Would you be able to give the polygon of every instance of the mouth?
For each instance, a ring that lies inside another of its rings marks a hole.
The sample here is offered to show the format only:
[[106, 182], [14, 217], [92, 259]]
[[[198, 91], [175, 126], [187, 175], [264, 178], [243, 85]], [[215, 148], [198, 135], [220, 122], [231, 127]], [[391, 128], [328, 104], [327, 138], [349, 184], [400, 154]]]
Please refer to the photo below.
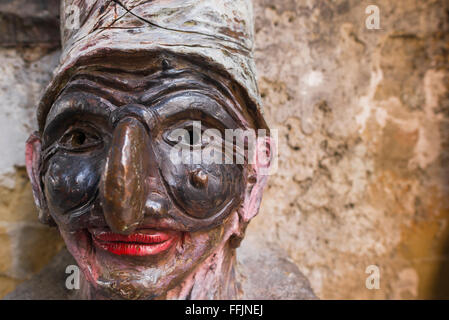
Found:
[[93, 242], [96, 247], [117, 255], [140, 256], [147, 256], [159, 254], [170, 249], [175, 242], [178, 236], [172, 232], [166, 232], [158, 230], [146, 229], [142, 229], [128, 235], [124, 235], [102, 230], [89, 230], [92, 236]]

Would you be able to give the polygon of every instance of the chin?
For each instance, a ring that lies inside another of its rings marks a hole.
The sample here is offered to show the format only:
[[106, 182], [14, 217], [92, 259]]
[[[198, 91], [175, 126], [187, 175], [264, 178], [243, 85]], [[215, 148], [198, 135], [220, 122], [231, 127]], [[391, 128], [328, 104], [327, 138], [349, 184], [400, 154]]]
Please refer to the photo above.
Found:
[[130, 235], [126, 236], [115, 234], [106, 229], [81, 229], [77, 231], [66, 231], [60, 228], [61, 234], [64, 239], [68, 249], [76, 261], [88, 283], [88, 294], [90, 299], [151, 299], [166, 298], [167, 292], [180, 286], [183, 282], [207, 257], [211, 255], [223, 240], [223, 225], [211, 230], [195, 233], [167, 230], [140, 229]]

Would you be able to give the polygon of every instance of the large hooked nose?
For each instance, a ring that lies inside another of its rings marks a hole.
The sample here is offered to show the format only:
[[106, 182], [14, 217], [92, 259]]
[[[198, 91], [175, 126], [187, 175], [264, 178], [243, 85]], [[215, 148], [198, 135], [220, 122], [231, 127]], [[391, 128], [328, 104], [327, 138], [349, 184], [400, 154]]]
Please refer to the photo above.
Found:
[[151, 149], [149, 134], [144, 124], [139, 118], [132, 114], [127, 115], [125, 109], [120, 108], [121, 117], [114, 120], [114, 130], [110, 149], [107, 156], [104, 172], [103, 172], [100, 185], [100, 195], [105, 219], [108, 225], [113, 232], [124, 234], [128, 234], [134, 231], [144, 218], [144, 209], [149, 186], [146, 182], [150, 174], [150, 169], [153, 165], [152, 160], [153, 153]]

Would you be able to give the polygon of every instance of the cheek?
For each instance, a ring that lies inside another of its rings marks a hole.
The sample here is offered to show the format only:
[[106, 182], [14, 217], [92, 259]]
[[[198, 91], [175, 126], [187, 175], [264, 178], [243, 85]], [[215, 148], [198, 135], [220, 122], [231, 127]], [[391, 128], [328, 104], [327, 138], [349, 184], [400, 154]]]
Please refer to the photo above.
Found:
[[192, 254], [192, 258], [197, 261], [201, 261], [207, 257], [215, 250], [225, 241], [228, 240], [223, 238], [225, 226], [223, 225], [215, 228], [208, 231], [192, 232], [187, 236], [191, 239], [186, 240], [190, 243]]
[[244, 190], [244, 174], [242, 168], [237, 165], [206, 164], [204, 163], [198, 165], [192, 164], [172, 164], [168, 151], [162, 152], [162, 159], [160, 167], [162, 175], [174, 200], [189, 216], [200, 219], [210, 218], [224, 209], [228, 214], [235, 209]]
[[63, 214], [82, 206], [88, 202], [95, 194], [97, 189], [100, 176], [101, 160], [97, 159], [77, 157], [61, 156], [56, 155], [51, 159], [46, 173], [44, 177], [45, 192], [49, 206], [52, 212]]

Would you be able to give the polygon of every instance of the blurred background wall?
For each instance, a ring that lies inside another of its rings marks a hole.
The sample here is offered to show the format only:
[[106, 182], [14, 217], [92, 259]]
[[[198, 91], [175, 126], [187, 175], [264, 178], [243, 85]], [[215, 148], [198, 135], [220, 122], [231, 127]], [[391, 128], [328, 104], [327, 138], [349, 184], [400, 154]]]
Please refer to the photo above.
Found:
[[[390, 299], [449, 298], [449, 42], [449, 3], [445, 0], [356, 1], [352, 0], [254, 0], [256, 20], [256, 56], [259, 84], [265, 106], [265, 113], [270, 126], [279, 130], [279, 170], [270, 179], [259, 216], [251, 223], [248, 232], [257, 232], [287, 250], [293, 260], [308, 278], [317, 295], [324, 299]], [[35, 106], [40, 94], [50, 78], [59, 56], [58, 0], [0, 0], [0, 297], [40, 270], [63, 245], [57, 231], [39, 224], [24, 166], [24, 141], [36, 127]], [[368, 275], [365, 271], [369, 265], [378, 265], [380, 272], [380, 289], [368, 290], [365, 284]], [[380, 29], [368, 29], [365, 22], [369, 15], [364, 11], [369, 4], [379, 6]]]
[[51, 77], [52, 71], [58, 61], [59, 51], [59, 0], [51, 1], [0, 0], [0, 153], [0, 298], [12, 290], [21, 282], [40, 270], [63, 245], [57, 231], [40, 224], [37, 220], [37, 214], [34, 204], [30, 185], [24, 166], [24, 144], [30, 133], [36, 130], [35, 107], [41, 93]]

